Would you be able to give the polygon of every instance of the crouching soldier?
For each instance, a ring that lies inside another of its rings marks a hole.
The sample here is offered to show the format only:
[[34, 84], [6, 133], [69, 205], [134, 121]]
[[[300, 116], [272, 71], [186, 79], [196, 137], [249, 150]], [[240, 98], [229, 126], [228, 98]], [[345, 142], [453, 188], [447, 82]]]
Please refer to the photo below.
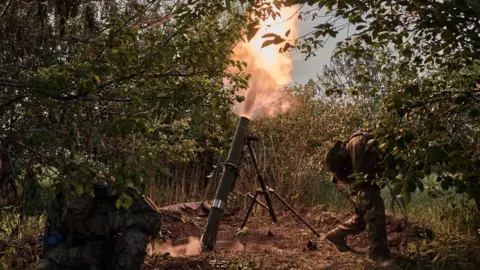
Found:
[[[59, 193], [52, 201], [46, 220], [43, 245], [43, 259], [35, 269], [50, 269], [54, 270], [67, 269], [140, 269], [144, 261], [147, 251], [148, 238], [158, 234], [160, 230], [161, 215], [154, 204], [147, 198], [141, 195], [133, 188], [120, 188], [114, 192], [110, 184], [95, 184], [93, 197], [86, 193], [79, 197], [68, 196], [64, 193]], [[132, 199], [131, 207], [117, 209], [116, 204], [117, 199], [125, 194]]]
[[[376, 145], [371, 132], [357, 132], [350, 137], [345, 143], [338, 141], [334, 147], [327, 153], [326, 160], [327, 169], [331, 172], [331, 179], [337, 190], [343, 194], [353, 205], [355, 210], [355, 215], [345, 222], [327, 234], [326, 238], [335, 245], [339, 251], [346, 251], [350, 250], [346, 243], [346, 237], [360, 233], [366, 229], [368, 234], [369, 246], [369, 258], [373, 260], [383, 260], [388, 258], [390, 254], [388, 247], [387, 239], [384, 202], [380, 195], [380, 188], [371, 181], [379, 171], [378, 165], [379, 157], [375, 149]], [[354, 174], [364, 176], [355, 179]]]

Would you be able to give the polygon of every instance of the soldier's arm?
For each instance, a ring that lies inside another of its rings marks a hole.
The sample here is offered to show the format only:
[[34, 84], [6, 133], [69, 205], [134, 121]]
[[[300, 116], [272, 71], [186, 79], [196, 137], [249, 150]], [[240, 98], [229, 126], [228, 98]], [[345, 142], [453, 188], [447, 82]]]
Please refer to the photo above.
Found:
[[151, 235], [156, 235], [160, 231], [161, 223], [161, 214], [158, 210], [158, 207], [151, 201], [147, 198], [141, 195], [134, 189], [129, 188], [125, 190], [127, 194], [133, 198], [133, 203], [126, 212], [123, 218], [124, 222], [124, 226], [127, 228], [137, 228], [141, 230], [145, 233]]
[[82, 247], [75, 247], [67, 248], [65, 244], [57, 244], [57, 245], [46, 248], [44, 252], [44, 257], [62, 266], [67, 267], [77, 267], [86, 264], [83, 256]]
[[66, 242], [65, 228], [64, 228], [62, 220], [62, 214], [61, 195], [58, 195], [52, 202], [48, 211], [44, 230], [43, 247], [44, 258], [51, 260], [62, 266], [69, 267], [76, 267], [85, 263], [82, 257], [81, 247], [76, 247], [68, 248]]

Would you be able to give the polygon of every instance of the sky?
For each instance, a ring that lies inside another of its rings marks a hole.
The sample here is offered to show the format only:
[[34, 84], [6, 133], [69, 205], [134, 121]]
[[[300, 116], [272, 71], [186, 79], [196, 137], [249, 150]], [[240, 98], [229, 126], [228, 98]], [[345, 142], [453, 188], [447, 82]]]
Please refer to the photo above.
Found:
[[[315, 57], [311, 57], [305, 62], [305, 56], [299, 52], [293, 52], [292, 55], [293, 64], [292, 79], [292, 84], [297, 83], [303, 84], [308, 82], [309, 79], [316, 79], [317, 76], [321, 71], [324, 65], [328, 65], [331, 57], [335, 48], [336, 44], [347, 37], [347, 29], [345, 29], [339, 33], [336, 38], [330, 38], [323, 48], [318, 50]], [[313, 29], [313, 27], [325, 21], [325, 19], [317, 19], [314, 21], [310, 20], [306, 21], [299, 21], [299, 37], [307, 33]]]

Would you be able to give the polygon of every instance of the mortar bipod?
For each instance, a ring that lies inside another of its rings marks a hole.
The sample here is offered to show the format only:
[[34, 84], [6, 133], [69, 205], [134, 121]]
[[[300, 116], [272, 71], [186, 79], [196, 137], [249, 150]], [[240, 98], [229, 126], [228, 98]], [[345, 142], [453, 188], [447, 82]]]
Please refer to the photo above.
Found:
[[320, 238], [320, 234], [304, 219], [300, 215], [294, 208], [290, 205], [276, 192], [271, 188], [266, 186], [263, 176], [258, 164], [251, 142], [258, 140], [257, 138], [247, 137], [246, 143], [254, 165], [257, 176], [257, 180], [260, 186], [256, 191], [249, 206], [247, 213], [241, 226], [240, 230], [244, 228], [247, 221], [255, 203], [258, 203], [257, 198], [260, 194], [264, 196], [266, 203], [266, 207], [272, 219], [272, 223], [277, 223], [278, 220], [273, 208], [271, 197], [271, 194], [280, 201], [284, 205], [298, 218], [316, 235]]

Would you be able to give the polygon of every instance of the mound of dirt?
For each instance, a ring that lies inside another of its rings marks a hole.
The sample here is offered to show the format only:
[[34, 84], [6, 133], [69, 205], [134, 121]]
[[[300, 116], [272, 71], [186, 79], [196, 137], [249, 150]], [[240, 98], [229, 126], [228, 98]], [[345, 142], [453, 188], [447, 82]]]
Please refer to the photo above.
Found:
[[200, 236], [202, 232], [200, 228], [200, 223], [204, 223], [204, 218], [193, 215], [188, 213], [182, 213], [181, 211], [163, 210], [159, 210], [162, 214], [162, 222], [161, 220], [162, 227], [162, 231], [168, 231], [173, 237], [173, 239], [180, 239], [185, 238], [189, 236]]
[[409, 243], [417, 243], [425, 239], [428, 242], [432, 241], [434, 236], [433, 232], [427, 225], [418, 223], [411, 223], [404, 219], [400, 219], [389, 216], [388, 215], [386, 220], [387, 226], [387, 230], [390, 248], [394, 251], [401, 254], [406, 254], [408, 247]]

